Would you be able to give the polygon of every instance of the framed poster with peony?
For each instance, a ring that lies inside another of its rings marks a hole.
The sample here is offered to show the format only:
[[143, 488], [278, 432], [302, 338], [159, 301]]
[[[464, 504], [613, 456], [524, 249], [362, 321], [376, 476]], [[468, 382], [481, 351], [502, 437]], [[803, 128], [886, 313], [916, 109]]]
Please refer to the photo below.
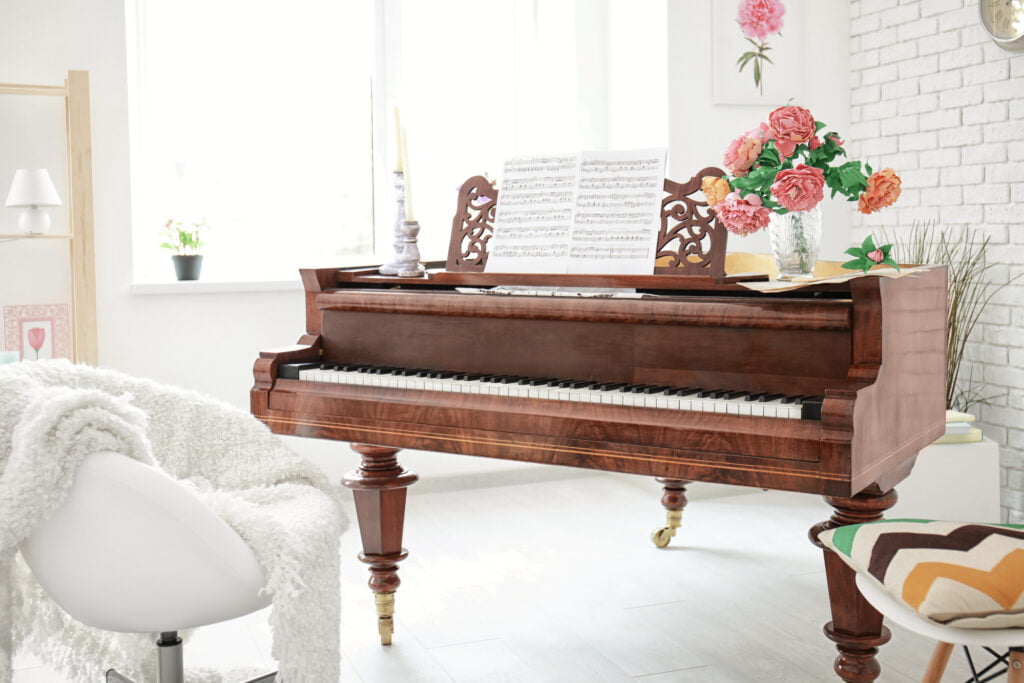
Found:
[[[869, 214], [893, 204], [900, 196], [900, 177], [891, 169], [874, 172], [869, 165], [856, 160], [843, 160], [846, 155], [840, 135], [832, 131], [822, 132], [827, 125], [816, 120], [808, 109], [793, 105], [776, 108], [769, 116], [768, 121], [734, 139], [726, 149], [723, 163], [729, 173], [722, 178], [706, 177], [701, 180], [707, 201], [728, 231], [745, 236], [767, 228], [774, 258], [779, 269], [779, 279], [792, 280], [812, 277], [821, 241], [821, 204], [827, 186], [832, 196], [841, 195], [851, 202], [857, 202], [860, 213]], [[897, 265], [889, 257], [890, 245], [875, 246], [867, 242], [846, 252], [856, 258], [842, 265], [846, 268], [866, 270], [876, 264]]]

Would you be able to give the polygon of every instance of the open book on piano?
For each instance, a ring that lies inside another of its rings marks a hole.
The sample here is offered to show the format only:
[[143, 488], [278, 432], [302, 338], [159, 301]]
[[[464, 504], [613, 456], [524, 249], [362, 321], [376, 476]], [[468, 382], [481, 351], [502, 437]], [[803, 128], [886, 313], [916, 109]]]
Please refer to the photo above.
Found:
[[[687, 481], [700, 480], [824, 495], [837, 512], [825, 526], [875, 520], [896, 501], [892, 488], [909, 474], [918, 451], [943, 434], [946, 325], [946, 272], [940, 267], [899, 279], [867, 277], [776, 294], [751, 293], [724, 272], [724, 232], [696, 193], [703, 170], [684, 186], [666, 180], [659, 266], [651, 276], [511, 275], [485, 271], [488, 228], [499, 193], [483, 178], [470, 179], [460, 193], [447, 268], [416, 280], [379, 276], [374, 269], [325, 269], [301, 271], [306, 291], [306, 329], [295, 346], [261, 353], [255, 364], [251, 411], [277, 433], [352, 442], [364, 463], [344, 481], [355, 492], [363, 547], [377, 601], [382, 640], [390, 643], [394, 592], [397, 587], [406, 489], [417, 477], [398, 465], [397, 449], [408, 448], [571, 466], [659, 477], [671, 523], [655, 537], [662, 546], [677, 526]], [[878, 669], [871, 649], [887, 640], [879, 615], [857, 594], [850, 569], [826, 555], [834, 619], [826, 628], [841, 652], [836, 667], [852, 680], [872, 680]], [[631, 288], [640, 298], [494, 296], [457, 290], [501, 285]]]

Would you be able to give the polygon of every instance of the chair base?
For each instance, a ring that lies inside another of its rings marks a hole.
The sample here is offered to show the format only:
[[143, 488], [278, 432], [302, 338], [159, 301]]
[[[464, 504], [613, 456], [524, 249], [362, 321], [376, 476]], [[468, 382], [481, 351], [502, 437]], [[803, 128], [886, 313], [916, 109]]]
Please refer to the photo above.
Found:
[[[184, 678], [183, 651], [182, 642], [176, 632], [162, 632], [156, 643], [158, 650], [158, 683], [185, 683]], [[136, 683], [113, 669], [106, 671], [106, 683]], [[276, 678], [276, 672], [248, 680], [244, 683], [273, 683]]]

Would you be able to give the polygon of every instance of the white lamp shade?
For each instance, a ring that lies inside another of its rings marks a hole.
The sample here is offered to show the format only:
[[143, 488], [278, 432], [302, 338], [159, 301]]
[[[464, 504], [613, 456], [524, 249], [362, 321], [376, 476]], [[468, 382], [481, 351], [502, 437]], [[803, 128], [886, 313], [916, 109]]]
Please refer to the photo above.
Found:
[[62, 204], [56, 189], [46, 169], [17, 169], [6, 202], [6, 207], [27, 207], [58, 206]]

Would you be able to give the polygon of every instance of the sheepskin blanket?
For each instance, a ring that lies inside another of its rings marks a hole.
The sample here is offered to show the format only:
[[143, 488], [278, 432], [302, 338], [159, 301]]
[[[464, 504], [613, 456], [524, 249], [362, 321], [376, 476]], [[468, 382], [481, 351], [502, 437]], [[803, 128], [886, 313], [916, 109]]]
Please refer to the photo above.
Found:
[[[110, 449], [162, 469], [169, 475], [195, 488], [208, 504], [251, 545], [266, 572], [273, 601], [270, 616], [273, 638], [272, 654], [279, 666], [279, 682], [337, 682], [339, 669], [339, 540], [344, 524], [336, 487], [329, 483], [318, 468], [292, 452], [250, 415], [214, 399], [114, 372], [59, 360], [0, 365], [0, 682], [11, 681], [11, 655], [24, 646], [73, 681], [103, 680], [103, 671], [112, 667], [138, 681], [155, 681], [154, 635], [122, 634], [93, 629], [77, 622], [49, 599], [16, 551], [37, 524], [60, 506], [85, 455]], [[219, 675], [203, 675], [205, 680], [220, 680]]]

